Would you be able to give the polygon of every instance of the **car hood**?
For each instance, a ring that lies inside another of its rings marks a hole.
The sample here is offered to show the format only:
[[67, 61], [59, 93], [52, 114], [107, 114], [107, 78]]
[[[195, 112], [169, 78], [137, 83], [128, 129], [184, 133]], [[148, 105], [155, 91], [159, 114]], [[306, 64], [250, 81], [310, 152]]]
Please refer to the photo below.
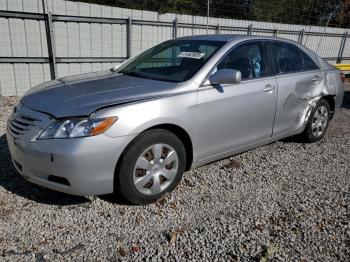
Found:
[[90, 114], [96, 110], [103, 107], [152, 98], [161, 96], [168, 95], [175, 89], [177, 83], [138, 78], [115, 73], [107, 71], [100, 71], [102, 72], [91, 73], [67, 77], [47, 82], [33, 88], [21, 99], [21, 103], [25, 106], [31, 109], [49, 114], [57, 118], [73, 116], [85, 116]]

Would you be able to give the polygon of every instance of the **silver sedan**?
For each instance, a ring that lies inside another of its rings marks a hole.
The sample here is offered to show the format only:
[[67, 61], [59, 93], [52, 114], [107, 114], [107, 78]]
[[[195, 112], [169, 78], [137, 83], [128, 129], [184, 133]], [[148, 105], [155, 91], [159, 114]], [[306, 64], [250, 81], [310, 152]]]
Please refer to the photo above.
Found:
[[108, 71], [72, 76], [51, 81], [40, 85], [30, 90], [15, 108], [8, 122], [8, 142], [14, 165], [25, 178], [34, 183], [56, 190], [77, 195], [97, 195], [119, 192], [133, 204], [146, 204], [157, 200], [165, 193], [173, 190], [181, 179], [184, 171], [288, 137], [297, 135], [308, 142], [315, 142], [323, 137], [330, 121], [340, 106], [343, 95], [342, 73], [306, 48], [292, 41], [276, 38], [235, 35], [211, 35], [186, 37], [170, 40], [160, 44]]

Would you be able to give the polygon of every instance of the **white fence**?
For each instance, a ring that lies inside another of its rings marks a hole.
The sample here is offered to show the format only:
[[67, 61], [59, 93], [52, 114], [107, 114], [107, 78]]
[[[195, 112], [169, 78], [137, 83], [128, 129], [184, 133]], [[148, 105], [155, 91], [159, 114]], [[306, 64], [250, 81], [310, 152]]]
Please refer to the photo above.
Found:
[[[177, 36], [200, 34], [206, 34], [206, 17], [171, 14], [159, 14], [155, 12], [127, 9], [61, 0], [0, 0], [0, 96], [23, 95], [28, 89], [53, 77], [61, 77], [69, 75], [95, 71], [108, 68], [132, 55], [144, 50], [158, 43]], [[345, 62], [350, 61], [350, 43], [346, 28], [326, 28], [314, 26], [282, 24], [228, 19], [209, 18], [209, 34], [219, 33], [269, 35], [273, 35], [298, 41], [315, 51], [322, 57], [334, 64], [339, 58]]]

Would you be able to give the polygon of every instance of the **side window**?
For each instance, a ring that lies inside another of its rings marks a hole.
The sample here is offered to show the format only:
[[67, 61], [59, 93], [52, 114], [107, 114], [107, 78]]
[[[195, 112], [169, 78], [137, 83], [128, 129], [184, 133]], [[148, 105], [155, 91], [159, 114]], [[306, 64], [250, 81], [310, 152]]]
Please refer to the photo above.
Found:
[[303, 70], [303, 61], [301, 52], [299, 48], [291, 44], [280, 42], [275, 42], [271, 44], [271, 51], [272, 59], [274, 60], [274, 64], [276, 68], [276, 74], [281, 74], [299, 72]]
[[303, 69], [304, 71], [315, 70], [319, 69], [317, 65], [315, 63], [307, 54], [302, 51], [303, 63]]
[[266, 76], [267, 74], [267, 64], [264, 49], [262, 45], [258, 43], [246, 43], [248, 44], [243, 44], [235, 48], [227, 54], [221, 62], [217, 65], [217, 70], [224, 69], [232, 69], [239, 70], [242, 75], [242, 80], [251, 79], [259, 77]]

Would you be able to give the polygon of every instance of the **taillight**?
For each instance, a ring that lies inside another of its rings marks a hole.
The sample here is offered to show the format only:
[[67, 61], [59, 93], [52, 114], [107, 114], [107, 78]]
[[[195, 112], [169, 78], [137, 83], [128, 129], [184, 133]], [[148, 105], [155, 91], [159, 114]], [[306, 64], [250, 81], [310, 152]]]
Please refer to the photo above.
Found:
[[345, 82], [346, 78], [344, 73], [342, 71], [340, 74], [340, 78], [343, 84]]

